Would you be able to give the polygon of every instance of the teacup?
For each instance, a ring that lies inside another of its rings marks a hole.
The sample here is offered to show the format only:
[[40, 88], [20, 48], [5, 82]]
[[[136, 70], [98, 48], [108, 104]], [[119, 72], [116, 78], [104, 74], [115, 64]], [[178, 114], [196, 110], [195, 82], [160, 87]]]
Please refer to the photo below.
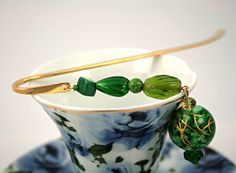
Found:
[[[74, 91], [57, 94], [44, 94], [34, 95], [33, 98], [40, 103], [45, 110], [56, 124], [61, 134], [70, 154], [76, 173], [154, 173], [158, 172], [158, 167], [161, 156], [160, 154], [167, 130], [168, 123], [171, 117], [172, 112], [176, 109], [183, 95], [184, 94], [180, 93], [174, 96], [164, 100], [158, 100], [147, 97], [144, 93], [134, 94], [130, 92], [123, 97], [113, 97], [99, 92], [93, 97], [86, 97]], [[177, 77], [181, 80], [183, 85], [189, 86], [191, 91], [195, 85], [196, 81], [196, 73], [191, 70], [185, 62], [178, 58], [166, 55], [159, 57], [155, 57], [94, 69], [83, 71], [31, 82], [30, 85], [34, 86], [60, 82], [70, 82], [72, 86], [77, 83], [78, 78], [81, 76], [90, 78], [95, 81], [112, 76], [124, 76], [130, 79], [138, 77], [144, 81], [147, 77], [159, 74], [167, 74]], [[148, 50], [140, 49], [108, 49], [83, 52], [76, 55], [50, 62], [36, 69], [33, 74], [41, 73], [103, 61], [133, 55], [149, 52]]]

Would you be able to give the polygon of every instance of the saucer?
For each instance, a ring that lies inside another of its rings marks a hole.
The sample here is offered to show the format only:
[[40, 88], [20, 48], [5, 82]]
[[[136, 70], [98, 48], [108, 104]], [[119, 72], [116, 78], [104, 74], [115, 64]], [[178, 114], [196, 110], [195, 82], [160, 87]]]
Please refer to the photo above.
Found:
[[[10, 165], [3, 173], [73, 173], [73, 167], [69, 155], [62, 139], [58, 139], [38, 147], [34, 149], [17, 160]], [[172, 143], [167, 139], [162, 150], [162, 155], [159, 168], [158, 167], [157, 173], [219, 173], [236, 173], [236, 167], [234, 163], [214, 150], [210, 148], [205, 148], [205, 156], [202, 160], [198, 166], [194, 166], [183, 158], [183, 150], [179, 149]]]

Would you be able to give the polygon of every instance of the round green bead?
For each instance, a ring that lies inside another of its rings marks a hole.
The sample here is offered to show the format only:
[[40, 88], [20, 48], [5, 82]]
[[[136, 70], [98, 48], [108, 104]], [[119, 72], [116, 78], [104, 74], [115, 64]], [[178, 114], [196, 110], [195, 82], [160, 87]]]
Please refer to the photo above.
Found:
[[138, 93], [142, 91], [143, 87], [143, 83], [141, 79], [137, 78], [133, 78], [133, 79], [129, 81], [128, 86], [130, 91], [134, 93]]
[[186, 109], [180, 108], [176, 110], [173, 116], [174, 116], [169, 125], [168, 129], [170, 137], [175, 144], [185, 150], [199, 150], [204, 148], [209, 145], [213, 138], [215, 133], [215, 122], [210, 112], [203, 107], [198, 105], [190, 109]]
[[184, 156], [185, 160], [187, 160], [196, 165], [198, 165], [200, 160], [204, 157], [204, 153], [200, 150], [190, 150], [192, 151], [187, 150], [184, 152]]

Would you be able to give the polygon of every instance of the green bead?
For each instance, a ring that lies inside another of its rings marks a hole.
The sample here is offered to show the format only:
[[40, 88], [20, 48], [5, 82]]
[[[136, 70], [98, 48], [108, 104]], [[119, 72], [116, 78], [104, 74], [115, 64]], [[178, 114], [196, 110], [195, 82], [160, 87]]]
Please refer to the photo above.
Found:
[[110, 77], [100, 80], [96, 83], [96, 88], [100, 91], [106, 94], [113, 96], [120, 97], [126, 95], [129, 91], [128, 85], [129, 81], [127, 78], [120, 76], [113, 76], [115, 77]]
[[144, 83], [143, 90], [146, 95], [153, 98], [158, 99], [165, 99], [180, 93], [181, 89], [181, 82], [178, 78], [166, 75], [157, 75], [146, 79]]
[[143, 85], [143, 84], [142, 80], [141, 80], [137, 78], [133, 78], [133, 79], [129, 81], [128, 86], [130, 91], [134, 93], [138, 93], [142, 91]]
[[184, 158], [192, 163], [196, 165], [198, 165], [200, 160], [203, 158], [204, 154], [201, 150], [194, 150], [188, 151], [188, 150], [184, 152]]
[[77, 85], [74, 85], [73, 89], [76, 91], [77, 91], [81, 94], [87, 96], [94, 96], [96, 92], [96, 83], [90, 80], [83, 77], [80, 77], [77, 83]]
[[170, 122], [168, 130], [169, 132], [170, 137], [175, 144], [185, 150], [199, 150], [204, 148], [209, 145], [209, 144], [212, 140], [215, 134], [215, 122], [210, 112], [203, 107], [198, 105], [191, 109], [187, 109], [181, 108], [177, 109], [173, 115], [173, 119]]

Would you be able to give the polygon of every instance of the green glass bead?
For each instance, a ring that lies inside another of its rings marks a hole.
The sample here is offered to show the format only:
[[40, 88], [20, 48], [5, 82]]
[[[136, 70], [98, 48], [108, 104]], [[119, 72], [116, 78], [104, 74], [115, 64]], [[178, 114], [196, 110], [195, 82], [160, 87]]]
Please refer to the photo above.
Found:
[[181, 81], [177, 78], [172, 76], [164, 75], [157, 75], [146, 79], [143, 86], [143, 90], [146, 95], [153, 98], [160, 99], [165, 99], [180, 93], [181, 89]]
[[176, 110], [173, 116], [173, 118], [170, 122], [168, 130], [169, 132], [170, 137], [175, 144], [185, 150], [199, 150], [204, 148], [209, 145], [209, 144], [212, 140], [215, 134], [215, 122], [210, 112], [203, 107], [198, 105], [190, 109], [186, 109], [180, 108]]
[[113, 76], [115, 77], [110, 77], [100, 80], [96, 83], [96, 88], [100, 91], [106, 94], [113, 96], [120, 97], [126, 95], [129, 91], [128, 85], [129, 81], [127, 78], [120, 76]]
[[198, 165], [200, 160], [203, 158], [204, 154], [201, 150], [192, 150], [190, 151], [188, 150], [184, 152], [184, 158], [192, 163], [196, 165]]
[[141, 80], [137, 78], [133, 78], [133, 79], [129, 81], [128, 86], [130, 91], [134, 93], [138, 93], [142, 91], [143, 85], [143, 84], [142, 80]]
[[77, 85], [74, 85], [73, 89], [76, 91], [77, 91], [81, 94], [87, 96], [94, 96], [96, 92], [96, 83], [92, 81], [89, 79], [83, 78], [85, 77], [80, 77], [77, 83]]

